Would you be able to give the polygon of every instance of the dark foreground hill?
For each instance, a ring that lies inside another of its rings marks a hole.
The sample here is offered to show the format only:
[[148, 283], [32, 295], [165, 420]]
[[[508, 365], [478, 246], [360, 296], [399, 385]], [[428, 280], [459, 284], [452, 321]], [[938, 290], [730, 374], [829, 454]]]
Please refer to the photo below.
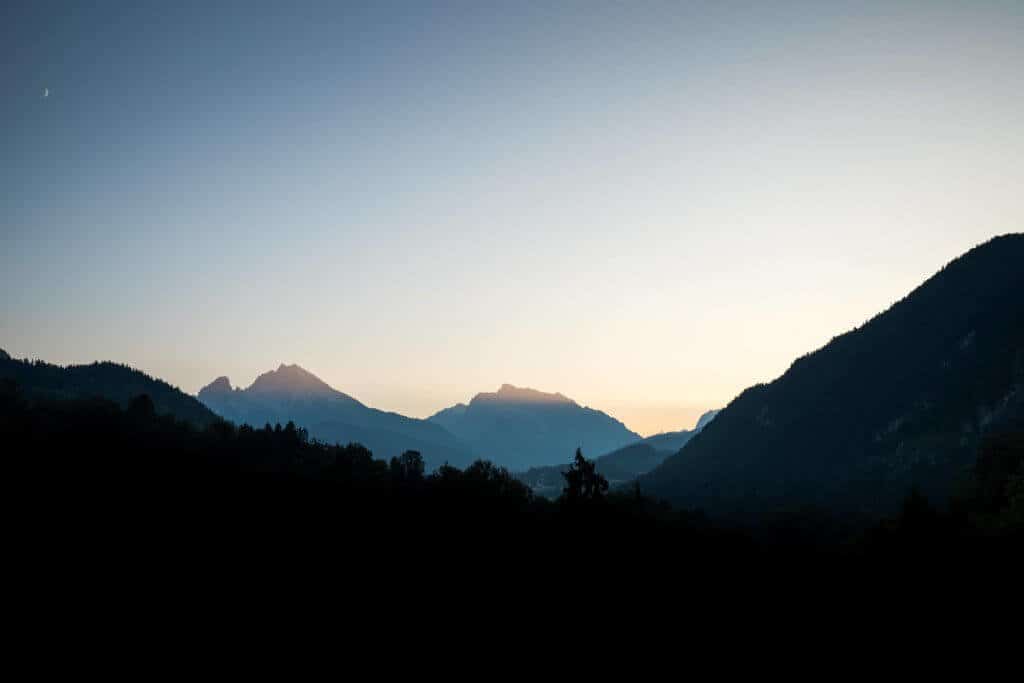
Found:
[[442, 427], [431, 422], [371, 408], [352, 397], [331, 387], [311, 373], [296, 365], [282, 365], [276, 370], [262, 374], [247, 389], [233, 389], [227, 377], [220, 377], [198, 393], [199, 400], [224, 417], [237, 423], [261, 427], [267, 423], [286, 423], [290, 421], [306, 429], [311, 437], [329, 443], [360, 443], [385, 460], [409, 450], [419, 451], [427, 462], [428, 468], [433, 469], [445, 463], [462, 467], [474, 460], [469, 450]]
[[997, 237], [959, 257], [896, 304], [861, 327], [835, 338], [820, 350], [796, 360], [785, 374], [770, 384], [751, 387], [729, 404], [701, 434], [641, 480], [644, 492], [714, 514], [760, 519], [808, 506], [872, 517], [893, 511], [912, 486], [934, 500], [942, 500], [967, 478], [981, 439], [1002, 429], [1019, 414], [1024, 381], [1024, 234]]
[[167, 415], [189, 422], [198, 427], [204, 427], [219, 419], [214, 413], [196, 399], [165, 382], [125, 365], [108, 362], [98, 362], [87, 365], [58, 366], [43, 362], [12, 359], [6, 352], [0, 351], [0, 380], [7, 379], [16, 383], [25, 394], [36, 398], [73, 399], [106, 398], [125, 408], [137, 396], [144, 394], [150, 397], [158, 414]]
[[[887, 573], [893, 558], [921, 559], [929, 569], [948, 568], [960, 560], [989, 571], [1008, 566], [1024, 529], [1024, 441], [987, 438], [976, 469], [978, 494], [952, 514], [941, 514], [918, 497], [909, 497], [897, 518], [835, 544], [797, 527], [782, 527], [767, 535], [714, 525], [698, 512], [676, 510], [635, 493], [605, 492], [588, 462], [578, 463], [567, 483], [570, 493], [552, 502], [534, 496], [505, 469], [479, 461], [462, 470], [446, 466], [427, 474], [419, 457], [406, 453], [386, 464], [359, 445], [335, 446], [308, 440], [304, 431], [291, 425], [255, 429], [217, 420], [204, 429], [156, 413], [148, 397], [133, 398], [126, 410], [104, 399], [57, 400], [26, 396], [11, 379], [0, 383], [0, 430], [4, 444], [5, 500], [13, 521], [6, 543], [23, 578], [44, 579], [46, 596], [65, 587], [77, 594], [85, 581], [109, 605], [111, 586], [140, 598], [155, 580], [174, 588], [190, 578], [217, 592], [241, 590], [246, 599], [286, 575], [292, 592], [305, 580], [319, 596], [324, 582], [310, 579], [308, 566], [318, 567], [349, 601], [364, 597], [380, 605], [381, 594], [368, 591], [362, 577], [387, 576], [386, 587], [415, 585], [460, 587], [477, 578], [481, 585], [464, 597], [478, 602], [483, 590], [496, 582], [520, 585], [528, 576], [549, 581], [552, 568], [576, 576], [574, 587], [594, 575], [644, 587], [684, 570], [717, 571], [756, 566], [761, 573], [781, 564], [822, 569], [821, 559], [836, 559], [835, 567], [850, 568], [852, 560], [881, 557]], [[211, 576], [211, 566], [228, 573]], [[609, 557], [629, 560], [607, 563]]]
[[442, 426], [466, 444], [478, 455], [513, 470], [522, 471], [535, 466], [566, 461], [578, 447], [589, 453], [606, 453], [639, 440], [639, 436], [625, 427], [621, 422], [598, 410], [582, 406], [559, 393], [549, 393], [503, 384], [496, 393], [479, 393], [467, 404], [459, 404], [443, 410], [427, 419]]

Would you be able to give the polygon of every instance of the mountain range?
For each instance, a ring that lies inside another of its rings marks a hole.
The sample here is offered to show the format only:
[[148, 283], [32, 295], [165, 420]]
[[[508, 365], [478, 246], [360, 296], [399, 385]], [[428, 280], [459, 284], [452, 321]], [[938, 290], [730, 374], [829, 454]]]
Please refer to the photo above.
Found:
[[431, 469], [446, 462], [462, 468], [479, 458], [516, 470], [536, 491], [558, 487], [561, 470], [577, 448], [598, 460], [598, 470], [615, 483], [638, 477], [643, 492], [686, 508], [699, 508], [714, 516], [754, 520], [814, 508], [853, 517], [876, 517], [893, 512], [911, 488], [942, 501], [969, 479], [983, 438], [1024, 430], [1024, 233], [996, 237], [958, 257], [886, 311], [795, 361], [779, 379], [747, 388], [718, 414], [705, 414], [693, 430], [662, 434], [643, 439], [603, 412], [580, 405], [564, 395], [505, 385], [421, 420], [371, 408], [293, 364], [260, 375], [247, 389], [234, 388], [226, 377], [217, 378], [194, 397], [130, 367], [108, 362], [63, 367], [38, 361], [16, 360], [0, 350], [0, 389], [16, 382], [29, 400], [106, 398], [126, 407], [141, 393], [151, 397], [154, 410], [202, 428], [223, 418], [256, 426], [292, 421], [326, 443], [360, 442], [381, 459], [418, 449]]
[[503, 383], [497, 392], [477, 394], [468, 404], [458, 404], [432, 415], [428, 420], [446, 429], [471, 448], [478, 456], [514, 470], [568, 461], [578, 447], [590, 454], [606, 453], [639, 440], [640, 436], [626, 428], [623, 423], [598, 410], [582, 406], [559, 393], [548, 393]]
[[[0, 349], [0, 378], [16, 382], [29, 397], [57, 399], [107, 398], [124, 407], [142, 393], [151, 397], [157, 414], [166, 414], [203, 428], [222, 418], [255, 426], [292, 422], [306, 429], [311, 437], [329, 443], [359, 443], [370, 449], [378, 459], [388, 459], [410, 449], [421, 453], [429, 470], [446, 463], [461, 468], [482, 457], [519, 472], [532, 465], [567, 461], [577, 446], [592, 452], [613, 450], [640, 438], [604, 412], [582, 407], [562, 395], [503, 385], [496, 393], [480, 393], [466, 405], [461, 403], [424, 420], [372, 408], [331, 386], [297, 365], [282, 365], [276, 370], [263, 373], [246, 389], [234, 388], [227, 377], [218, 377], [193, 397], [161, 380], [124, 365], [110, 362], [63, 366], [38, 361], [16, 360]], [[677, 441], [689, 432], [661, 434], [650, 439]]]
[[954, 260], [896, 304], [858, 328], [837, 337], [821, 349], [797, 359], [783, 375], [771, 383], [752, 386], [740, 394], [702, 432], [640, 480], [644, 492], [683, 506], [734, 518], [759, 518], [807, 507], [874, 517], [892, 512], [912, 487], [940, 501], [968, 479], [981, 437], [1021, 417], [1024, 398], [1024, 234], [999, 236]]
[[359, 443], [371, 450], [378, 459], [389, 459], [409, 450], [419, 451], [430, 469], [447, 462], [455, 467], [464, 467], [474, 460], [473, 453], [442, 427], [430, 422], [368, 407], [356, 399], [333, 388], [308, 371], [296, 365], [282, 365], [276, 370], [264, 373], [245, 389], [233, 388], [227, 377], [219, 377], [197, 393], [199, 400], [218, 414], [239, 424], [246, 423], [256, 426], [290, 421], [307, 429], [311, 437], [329, 443]]
[[308, 430], [311, 437], [327, 442], [359, 442], [385, 460], [411, 449], [421, 452], [429, 470], [446, 463], [461, 468], [480, 458], [514, 470], [523, 470], [533, 465], [566, 461], [578, 446], [602, 454], [640, 438], [618, 421], [602, 412], [581, 406], [561, 394], [551, 394], [504, 384], [497, 392], [477, 394], [469, 403], [449, 407], [424, 420], [374, 409], [337, 390], [298, 365], [281, 365], [277, 370], [262, 374], [246, 389], [233, 388], [227, 377], [218, 378], [199, 391], [198, 399], [216, 413], [234, 422], [256, 425], [292, 421]]

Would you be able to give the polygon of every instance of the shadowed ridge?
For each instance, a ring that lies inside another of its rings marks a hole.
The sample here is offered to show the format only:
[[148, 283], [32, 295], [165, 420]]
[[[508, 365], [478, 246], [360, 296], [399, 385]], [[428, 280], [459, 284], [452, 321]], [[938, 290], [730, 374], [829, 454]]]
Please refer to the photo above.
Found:
[[776, 381], [747, 388], [686, 446], [640, 480], [645, 491], [687, 507], [699, 507], [716, 515], [761, 520], [769, 509], [779, 515], [807, 506], [872, 518], [892, 513], [912, 486], [934, 500], [945, 500], [974, 465], [978, 442], [1013, 404], [1009, 400], [1024, 384], [1024, 233], [999, 236], [954, 259], [904, 298], [863, 325], [832, 339], [827, 345], [794, 361]]
[[198, 427], [204, 427], [219, 420], [218, 416], [196, 398], [165, 382], [126, 365], [105, 361], [82, 365], [58, 366], [39, 361], [15, 360], [4, 354], [0, 358], [0, 379], [13, 380], [29, 397], [61, 400], [102, 398], [116, 403], [124, 409], [142, 394], [148, 396], [156, 414], [169, 415]]
[[469, 406], [464, 403], [459, 403], [441, 410], [426, 418], [427, 421], [436, 424], [453, 433], [459, 422], [464, 416]]

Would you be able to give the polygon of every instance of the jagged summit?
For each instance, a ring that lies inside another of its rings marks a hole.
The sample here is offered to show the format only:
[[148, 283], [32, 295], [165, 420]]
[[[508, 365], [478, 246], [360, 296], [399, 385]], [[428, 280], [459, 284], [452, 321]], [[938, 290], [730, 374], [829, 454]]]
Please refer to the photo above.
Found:
[[519, 387], [506, 383], [493, 393], [479, 393], [472, 401], [499, 401], [509, 403], [571, 404], [576, 403], [560, 393], [546, 393], [531, 388]]
[[312, 373], [295, 364], [291, 365], [281, 364], [277, 370], [261, 374], [246, 391], [253, 393], [263, 393], [314, 396], [331, 395], [339, 393]]
[[243, 396], [290, 399], [328, 398], [354, 400], [350, 397], [334, 389], [313, 374], [298, 365], [281, 364], [277, 369], [259, 375], [247, 389], [233, 388], [228, 377], [221, 376], [199, 391], [198, 395], [201, 400], [223, 398], [227, 399], [233, 396]]
[[333, 388], [316, 376], [298, 365], [281, 364], [278, 368], [259, 375], [251, 385], [244, 389], [232, 389], [228, 377], [219, 377], [201, 391], [198, 398], [215, 412], [238, 424], [259, 425], [292, 422], [308, 430], [310, 437], [328, 443], [358, 443], [370, 449], [375, 457], [387, 460], [408, 450], [419, 451], [431, 469], [446, 462], [463, 468], [473, 461], [473, 454], [450, 433], [434, 423], [372, 408], [352, 397]]
[[227, 376], [222, 376], [217, 378], [209, 384], [201, 389], [199, 393], [229, 393], [234, 390]]

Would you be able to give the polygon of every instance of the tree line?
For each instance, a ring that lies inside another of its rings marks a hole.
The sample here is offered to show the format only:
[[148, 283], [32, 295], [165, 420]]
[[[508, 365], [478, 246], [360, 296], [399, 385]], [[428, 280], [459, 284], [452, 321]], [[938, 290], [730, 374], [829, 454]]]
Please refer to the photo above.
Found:
[[836, 541], [829, 533], [812, 531], [819, 519], [813, 511], [798, 511], [784, 524], [767, 530], [737, 529], [713, 523], [699, 511], [678, 509], [643, 495], [638, 486], [610, 490], [607, 481], [578, 449], [564, 477], [563, 494], [553, 501], [535, 495], [505, 468], [480, 460], [463, 469], [446, 465], [427, 473], [421, 454], [410, 450], [383, 461], [359, 444], [325, 444], [309, 438], [307, 431], [293, 423], [257, 427], [218, 420], [201, 427], [158, 413], [148, 395], [137, 396], [125, 408], [103, 399], [56, 399], [25, 396], [13, 381], [0, 381], [0, 433], [5, 442], [7, 480], [16, 483], [14, 501], [33, 512], [33, 524], [70, 534], [81, 527], [122, 530], [144, 538], [188, 529], [199, 537], [272, 535], [335, 539], [343, 532], [345, 545], [363, 540], [430, 543], [515, 548], [528, 536], [531, 548], [597, 554], [616, 548], [644, 547], [647, 554], [726, 558], [787, 554], [792, 557], [823, 553], [859, 557], [878, 555], [953, 555], [963, 551], [1001, 553], [1019, 543], [1024, 522], [1024, 441], [1018, 432], [987, 439], [979, 453], [974, 487], [942, 509], [911, 491], [900, 515]]

